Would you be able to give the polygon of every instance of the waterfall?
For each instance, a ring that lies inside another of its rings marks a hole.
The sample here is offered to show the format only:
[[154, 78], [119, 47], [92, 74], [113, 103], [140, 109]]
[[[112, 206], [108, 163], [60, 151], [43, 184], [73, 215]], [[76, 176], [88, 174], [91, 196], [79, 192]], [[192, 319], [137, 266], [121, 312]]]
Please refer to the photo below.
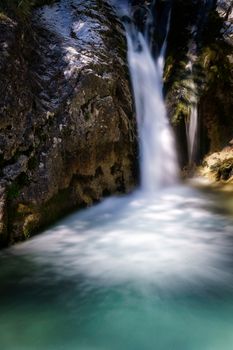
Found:
[[189, 52], [190, 56], [190, 60], [188, 64], [188, 67], [190, 71], [191, 77], [191, 79], [188, 86], [190, 91], [190, 100], [189, 117], [187, 121], [186, 119], [186, 133], [187, 137], [188, 153], [189, 169], [190, 167], [190, 171], [195, 163], [197, 153], [198, 137], [198, 111], [197, 90], [193, 77], [193, 61], [195, 61], [195, 56], [192, 56]]
[[142, 189], [148, 191], [153, 191], [166, 185], [174, 184], [177, 180], [177, 163], [174, 138], [168, 120], [162, 91], [163, 87], [162, 79], [167, 35], [169, 27], [169, 19], [168, 17], [167, 32], [160, 53], [156, 59], [153, 58], [150, 48], [150, 41], [146, 35], [142, 34], [131, 20], [126, 21], [125, 25], [128, 45], [128, 58], [136, 110], [140, 149], [140, 161], [141, 183]]
[[189, 165], [191, 166], [194, 164], [195, 160], [197, 144], [197, 135], [198, 121], [198, 117], [197, 102], [195, 99], [192, 103], [190, 111], [190, 117], [187, 128], [188, 145]]
[[197, 15], [196, 23], [192, 26], [191, 31], [192, 38], [189, 44], [189, 50], [187, 56], [189, 61], [186, 67], [190, 72], [190, 83], [188, 84], [188, 88], [190, 92], [190, 111], [188, 120], [186, 120], [186, 130], [188, 149], [188, 155], [189, 167], [191, 171], [195, 163], [197, 157], [198, 139], [198, 107], [197, 88], [196, 84], [194, 80], [194, 75], [193, 68], [196, 62], [203, 31], [210, 11], [213, 7], [214, 3], [213, 0], [204, 0], [198, 8]]
[[[167, 7], [163, 16], [159, 10], [157, 18], [152, 17], [157, 7], [150, 11], [150, 18], [143, 24], [141, 32], [130, 17], [131, 8], [127, 0], [115, 0], [117, 5], [122, 4], [128, 44], [128, 57], [136, 108], [141, 150], [141, 167], [142, 189], [126, 195], [110, 197], [91, 207], [80, 210], [52, 225], [43, 233], [11, 248], [0, 252], [0, 330], [0, 350], [30, 350], [34, 349], [53, 350], [114, 350], [118, 349], [141, 350], [232, 350], [233, 338], [233, 274], [232, 233], [233, 221], [230, 215], [232, 208], [232, 198], [221, 191], [211, 191], [209, 186], [202, 190], [184, 183], [152, 192], [158, 188], [176, 181], [177, 168], [173, 136], [167, 119], [162, 90], [162, 82], [166, 39], [169, 29], [169, 13]], [[93, 62], [93, 57], [85, 56], [85, 45], [90, 47], [98, 35], [94, 32], [100, 30], [94, 16], [100, 16], [103, 25], [107, 25], [108, 7], [103, 11], [95, 11], [106, 1], [70, 0], [61, 0], [39, 10], [37, 20], [43, 20], [38, 28], [48, 28], [51, 36], [63, 51], [62, 56], [67, 55], [67, 46], [72, 49], [69, 58], [70, 69], [74, 69], [80, 60], [78, 55], [83, 55], [83, 67], [87, 70]], [[197, 110], [197, 84], [193, 77], [192, 56], [187, 70], [191, 81], [187, 89], [192, 91], [189, 102], [192, 107], [188, 131], [190, 155], [194, 153]], [[25, 215], [24, 230], [31, 227], [31, 212], [24, 204], [17, 212]], [[88, 176], [79, 189], [93, 190]], [[58, 204], [51, 199], [50, 204], [43, 212], [47, 213]], [[85, 17], [86, 6], [90, 7], [92, 18]], [[135, 3], [147, 3], [153, 0], [128, 0]], [[145, 23], [155, 30], [153, 36], [145, 27]], [[73, 27], [79, 40], [70, 34]], [[160, 0], [160, 10], [168, 1]], [[99, 181], [99, 189], [104, 188], [104, 182]], [[110, 32], [103, 30], [103, 38]], [[79, 42], [86, 39], [84, 47]], [[75, 1], [78, 6], [74, 10]]]

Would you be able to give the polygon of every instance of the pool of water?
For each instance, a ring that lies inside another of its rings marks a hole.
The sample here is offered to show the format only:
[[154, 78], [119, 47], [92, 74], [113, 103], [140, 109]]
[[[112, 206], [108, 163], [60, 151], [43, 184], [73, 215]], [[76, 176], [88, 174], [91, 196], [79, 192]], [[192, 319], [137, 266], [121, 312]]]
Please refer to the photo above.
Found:
[[0, 255], [0, 350], [6, 350], [95, 350], [136, 349], [177, 350], [233, 350], [233, 220], [224, 212], [222, 203], [216, 195], [185, 186], [177, 186], [151, 194], [139, 191], [129, 196], [108, 199], [100, 204], [67, 217], [45, 232], [29, 241], [4, 251]]

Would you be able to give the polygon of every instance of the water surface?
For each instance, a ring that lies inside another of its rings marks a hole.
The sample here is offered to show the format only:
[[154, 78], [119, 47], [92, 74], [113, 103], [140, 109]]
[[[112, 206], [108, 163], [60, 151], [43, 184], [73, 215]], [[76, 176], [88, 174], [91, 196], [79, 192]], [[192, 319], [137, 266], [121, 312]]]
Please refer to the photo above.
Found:
[[215, 194], [208, 194], [182, 185], [150, 194], [139, 191], [127, 197], [111, 198], [96, 206], [68, 217], [41, 235], [1, 253], [0, 258], [1, 269], [0, 274], [1, 287], [0, 296], [0, 348], [6, 350], [32, 350], [36, 349], [53, 350], [93, 349], [108, 350], [123, 349], [192, 350], [231, 350], [233, 342], [233, 326], [232, 221], [223, 211], [222, 206]]

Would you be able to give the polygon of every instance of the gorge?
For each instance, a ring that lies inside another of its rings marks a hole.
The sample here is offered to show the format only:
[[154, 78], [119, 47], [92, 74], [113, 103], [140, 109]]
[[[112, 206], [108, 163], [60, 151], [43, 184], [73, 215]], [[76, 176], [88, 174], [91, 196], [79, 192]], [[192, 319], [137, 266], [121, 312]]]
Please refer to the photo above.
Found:
[[[28, 64], [24, 55], [15, 57], [12, 53], [16, 46], [7, 46], [17, 33], [17, 45], [21, 45], [21, 28], [16, 29], [15, 19], [5, 19], [0, 24], [5, 30], [0, 68], [9, 66], [10, 72], [0, 69], [2, 89], [6, 100], [1, 100], [3, 150], [1, 190], [2, 222], [2, 246], [28, 238], [43, 227], [75, 208], [90, 206], [105, 196], [114, 195], [88, 208], [84, 208], [55, 223], [39, 235], [0, 252], [0, 310], [1, 348], [7, 350], [62, 349], [103, 350], [128, 349], [231, 350], [233, 341], [232, 327], [233, 315], [233, 239], [232, 194], [225, 195], [209, 186], [182, 180], [182, 176], [201, 174], [218, 182], [227, 183], [231, 192], [232, 150], [231, 146], [232, 118], [231, 107], [232, 61], [231, 2], [197, 1], [103, 1], [62, 0], [33, 9], [33, 32], [25, 34], [23, 47], [30, 50], [32, 59]], [[19, 105], [23, 108], [14, 113], [14, 108]]]

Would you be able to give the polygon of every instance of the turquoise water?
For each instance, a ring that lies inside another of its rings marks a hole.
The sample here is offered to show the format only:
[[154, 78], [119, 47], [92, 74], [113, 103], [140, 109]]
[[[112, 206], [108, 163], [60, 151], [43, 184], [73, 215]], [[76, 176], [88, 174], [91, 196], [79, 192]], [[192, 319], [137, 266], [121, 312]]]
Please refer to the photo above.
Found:
[[151, 195], [139, 192], [127, 197], [109, 199], [96, 206], [73, 215], [63, 220], [43, 234], [29, 241], [1, 253], [0, 258], [0, 279], [1, 283], [0, 296], [0, 350], [122, 350], [152, 349], [162, 350], [233, 350], [233, 287], [232, 220], [223, 213], [222, 205], [215, 196], [182, 186]]

